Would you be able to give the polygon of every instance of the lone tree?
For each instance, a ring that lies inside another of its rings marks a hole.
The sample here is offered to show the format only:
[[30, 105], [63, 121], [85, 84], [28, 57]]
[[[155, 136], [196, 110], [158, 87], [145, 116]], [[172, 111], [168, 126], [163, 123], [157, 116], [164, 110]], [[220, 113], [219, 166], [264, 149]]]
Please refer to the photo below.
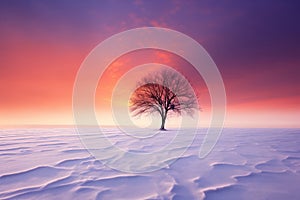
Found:
[[190, 85], [186, 79], [175, 71], [170, 69], [166, 69], [157, 72], [151, 73], [146, 76], [138, 83], [138, 87], [133, 93], [130, 99], [130, 110], [133, 114], [135, 116], [146, 114], [158, 113], [161, 117], [161, 125], [160, 130], [165, 130], [165, 123], [169, 112], [171, 111], [174, 113], [181, 115], [183, 112], [193, 117], [193, 113], [198, 109], [197, 98]]

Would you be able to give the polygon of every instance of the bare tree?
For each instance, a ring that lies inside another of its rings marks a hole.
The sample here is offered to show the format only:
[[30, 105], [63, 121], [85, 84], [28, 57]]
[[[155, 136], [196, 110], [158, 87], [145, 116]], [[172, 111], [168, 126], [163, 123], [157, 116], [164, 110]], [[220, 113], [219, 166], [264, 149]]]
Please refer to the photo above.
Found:
[[169, 112], [171, 111], [174, 113], [181, 114], [184, 112], [189, 115], [193, 116], [193, 113], [198, 109], [197, 98], [191, 87], [189, 83], [183, 76], [179, 75], [175, 70], [166, 69], [153, 73], [151, 73], [144, 77], [138, 84], [138, 88], [135, 90], [130, 99], [130, 110], [134, 116], [145, 114], [159, 113], [161, 117], [161, 125], [160, 130], [165, 130], [165, 123]]

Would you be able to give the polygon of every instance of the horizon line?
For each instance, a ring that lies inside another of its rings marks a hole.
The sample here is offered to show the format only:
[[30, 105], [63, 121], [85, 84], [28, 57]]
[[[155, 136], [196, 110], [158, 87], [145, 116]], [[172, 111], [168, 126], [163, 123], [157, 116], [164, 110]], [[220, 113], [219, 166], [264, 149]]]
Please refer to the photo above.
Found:
[[[0, 125], [0, 129], [4, 129], [31, 128], [67, 128], [86, 127], [99, 127], [99, 125], [86, 125], [66, 124], [19, 124], [17, 125]], [[233, 129], [237, 128], [244, 129], [242, 128], [249, 129], [300, 129], [300, 126], [291, 127], [267, 126], [228, 126], [224, 125], [223, 128], [233, 128]], [[106, 124], [108, 125], [103, 125], [102, 127], [131, 127], [133, 126], [119, 125], [121, 126]], [[205, 129], [206, 128], [211, 128], [208, 126], [198, 126], [197, 128], [201, 128]], [[177, 128], [179, 128], [180, 127], [170, 126], [169, 127], [170, 129]], [[181, 127], [184, 128], [194, 128], [196, 127]], [[147, 128], [156, 128], [154, 127], [144, 127]], [[136, 127], [139, 128], [144, 129], [141, 127]]]

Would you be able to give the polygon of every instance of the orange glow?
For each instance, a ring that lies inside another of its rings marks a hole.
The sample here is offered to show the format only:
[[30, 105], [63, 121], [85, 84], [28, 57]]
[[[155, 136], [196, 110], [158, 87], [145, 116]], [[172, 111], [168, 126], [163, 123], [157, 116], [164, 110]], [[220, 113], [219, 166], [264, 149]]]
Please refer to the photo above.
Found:
[[[10, 126], [31, 124], [46, 125], [50, 124], [55, 125], [73, 124], [72, 105], [72, 97], [73, 85], [77, 71], [85, 58], [95, 45], [104, 39], [104, 36], [97, 36], [92, 39], [73, 42], [68, 41], [64, 38], [56, 39], [49, 34], [39, 38], [20, 34], [18, 27], [13, 27], [13, 31], [6, 36], [2, 43], [0, 77], [0, 126]], [[272, 65], [272, 63], [260, 64], [259, 69], [250, 74], [245, 74], [237, 70], [240, 66], [236, 66], [230, 76], [226, 75], [227, 66], [217, 62], [223, 75], [227, 94], [228, 103], [226, 125], [232, 127], [300, 127], [299, 119], [300, 113], [299, 96], [294, 95], [299, 89], [299, 85], [290, 86], [285, 84], [281, 77], [282, 73], [289, 74], [283, 70], [260, 70], [265, 66]], [[200, 122], [202, 126], [207, 126], [210, 118], [210, 97], [203, 79], [196, 72], [189, 63], [179, 57], [167, 52], [150, 49], [132, 52], [121, 57], [114, 61], [105, 72], [99, 83], [95, 98], [96, 110], [104, 115], [103, 122], [108, 125], [114, 125], [111, 116], [111, 98], [112, 92], [119, 79], [129, 70], [139, 65], [147, 63], [159, 63], [171, 66], [187, 77], [199, 95], [199, 102], [202, 109]], [[154, 20], [150, 23], [156, 26], [165, 25], [158, 20]], [[297, 67], [295, 63], [284, 63], [285, 66]], [[115, 27], [108, 27], [109, 32], [117, 32]], [[273, 87], [276, 81], [281, 81], [280, 83]], [[282, 93], [277, 94], [278, 87]], [[147, 72], [140, 72], [141, 75]]]

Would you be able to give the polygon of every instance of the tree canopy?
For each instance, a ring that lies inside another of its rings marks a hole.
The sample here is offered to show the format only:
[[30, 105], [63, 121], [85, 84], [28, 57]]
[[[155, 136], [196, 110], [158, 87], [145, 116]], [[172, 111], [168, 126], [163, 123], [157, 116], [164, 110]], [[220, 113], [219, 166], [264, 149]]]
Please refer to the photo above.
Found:
[[138, 87], [133, 93], [130, 99], [130, 110], [133, 114], [135, 116], [146, 114], [158, 113], [161, 117], [161, 125], [160, 129], [165, 131], [165, 123], [169, 112], [180, 114], [185, 113], [189, 115], [193, 116], [194, 112], [198, 109], [197, 97], [188, 81], [181, 75], [177, 72], [173, 70], [169, 69], [165, 69], [157, 72], [153, 72], [142, 78], [140, 82], [138, 82]]

